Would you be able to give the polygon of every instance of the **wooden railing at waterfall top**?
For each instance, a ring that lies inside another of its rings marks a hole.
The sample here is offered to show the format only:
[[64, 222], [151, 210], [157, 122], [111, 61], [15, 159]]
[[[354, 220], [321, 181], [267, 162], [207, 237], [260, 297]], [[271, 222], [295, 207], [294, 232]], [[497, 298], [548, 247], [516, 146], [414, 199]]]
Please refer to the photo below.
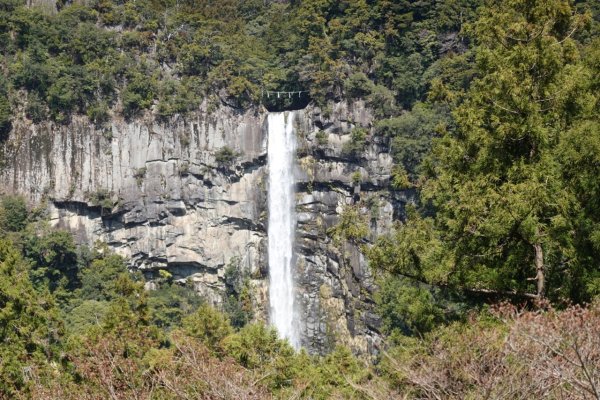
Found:
[[275, 98], [281, 98], [282, 95], [285, 99], [286, 94], [288, 98], [296, 97], [296, 95], [299, 99], [304, 93], [308, 93], [308, 91], [307, 90], [295, 91], [268, 91], [263, 89], [261, 92], [262, 97], [271, 98], [272, 95], [274, 99]]

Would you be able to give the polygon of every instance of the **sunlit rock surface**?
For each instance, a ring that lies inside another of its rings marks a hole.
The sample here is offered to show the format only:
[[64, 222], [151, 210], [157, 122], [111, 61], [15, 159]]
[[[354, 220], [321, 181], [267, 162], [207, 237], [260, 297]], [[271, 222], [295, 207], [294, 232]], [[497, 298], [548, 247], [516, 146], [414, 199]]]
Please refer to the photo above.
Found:
[[[239, 111], [225, 106], [209, 113], [205, 106], [191, 115], [160, 122], [151, 118], [128, 121], [116, 116], [107, 127], [96, 127], [83, 117], [74, 117], [67, 126], [47, 122], [37, 126], [18, 118], [9, 137], [2, 147], [4, 166], [0, 173], [0, 182], [5, 191], [22, 193], [33, 202], [46, 201], [52, 224], [73, 231], [78, 241], [90, 245], [100, 240], [130, 260], [130, 268], [143, 271], [150, 289], [159, 269], [167, 269], [177, 280], [193, 282], [198, 292], [216, 305], [220, 304], [224, 286], [223, 277], [226, 266], [233, 262], [252, 277], [256, 317], [266, 322], [268, 309], [267, 232], [267, 152], [266, 110]], [[348, 344], [358, 353], [373, 353], [379, 340], [379, 319], [373, 308], [372, 294], [377, 289], [372, 274], [360, 250], [349, 244], [334, 246], [326, 231], [335, 224], [343, 207], [371, 197], [378, 206], [367, 211], [373, 233], [384, 233], [402, 212], [404, 203], [412, 201], [410, 193], [389, 194], [388, 185], [392, 161], [386, 141], [373, 137], [361, 153], [350, 157], [344, 154], [343, 147], [355, 127], [371, 128], [372, 116], [362, 103], [351, 104], [334, 104], [328, 117], [312, 106], [296, 112], [298, 151], [296, 208], [298, 220], [296, 239], [297, 302], [301, 310], [301, 342], [312, 352], [325, 352], [337, 342]], [[232, 150], [235, 156], [228, 162], [225, 149]], [[360, 184], [356, 183], [356, 172], [360, 173]]]

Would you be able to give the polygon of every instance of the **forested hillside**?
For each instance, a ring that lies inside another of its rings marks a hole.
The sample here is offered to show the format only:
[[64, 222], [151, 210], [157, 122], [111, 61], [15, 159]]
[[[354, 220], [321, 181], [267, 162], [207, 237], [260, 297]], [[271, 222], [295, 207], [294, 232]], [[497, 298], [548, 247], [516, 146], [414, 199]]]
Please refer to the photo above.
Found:
[[[75, 399], [351, 398], [356, 399], [417, 398], [443, 399], [494, 398], [600, 399], [600, 82], [600, 5], [597, 1], [543, 0], [376, 0], [60, 1], [28, 6], [22, 0], [0, 0], [0, 140], [5, 140], [17, 122], [65, 124], [83, 114], [100, 130], [115, 119], [166, 119], [194, 111], [203, 103], [209, 110], [224, 105], [240, 111], [263, 108], [286, 109], [312, 104], [329, 114], [334, 103], [364, 101], [375, 117], [371, 129], [355, 129], [344, 151], [350, 154], [376, 139], [388, 144], [394, 163], [389, 193], [415, 192], [417, 199], [389, 232], [372, 242], [362, 209], [349, 207], [329, 236], [360, 246], [377, 278], [376, 306], [385, 341], [373, 357], [358, 357], [341, 345], [325, 357], [295, 351], [270, 328], [254, 321], [245, 277], [231, 269], [224, 278], [227, 290], [223, 310], [212, 309], [191, 287], [176, 283], [169, 272], [161, 270], [156, 290], [146, 291], [141, 274], [127, 270], [126, 261], [100, 242], [93, 248], [77, 246], [70, 232], [51, 228], [43, 205], [27, 204], [21, 197], [0, 193], [0, 398]], [[276, 91], [299, 92], [275, 102]]]
[[464, 88], [471, 76], [467, 38], [459, 33], [464, 22], [472, 20], [477, 0], [456, 0], [444, 2], [341, 1], [273, 2], [269, 1], [165, 2], [157, 1], [137, 2], [93, 1], [87, 6], [58, 2], [59, 12], [50, 15], [44, 9], [23, 7], [19, 0], [5, 0], [0, 7], [2, 44], [2, 124], [6, 127], [12, 110], [22, 112], [36, 122], [48, 118], [65, 122], [72, 113], [86, 113], [94, 122], [103, 123], [113, 111], [130, 118], [151, 107], [157, 116], [164, 117], [194, 109], [203, 100], [228, 102], [236, 107], [249, 107], [260, 103], [262, 90], [309, 91], [311, 100], [324, 105], [326, 101], [347, 98], [367, 98], [382, 118], [423, 99], [433, 77], [452, 76], [453, 86]]

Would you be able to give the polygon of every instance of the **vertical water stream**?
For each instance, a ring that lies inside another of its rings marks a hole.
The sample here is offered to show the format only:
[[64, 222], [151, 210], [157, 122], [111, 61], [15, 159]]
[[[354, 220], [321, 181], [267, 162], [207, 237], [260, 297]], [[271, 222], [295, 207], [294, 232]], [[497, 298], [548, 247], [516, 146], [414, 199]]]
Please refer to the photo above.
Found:
[[298, 348], [300, 344], [298, 330], [299, 323], [294, 303], [294, 283], [293, 278], [294, 258], [293, 254], [294, 236], [296, 226], [294, 182], [293, 169], [296, 152], [296, 146], [293, 126], [294, 112], [280, 112], [268, 114], [268, 158], [269, 180], [268, 207], [269, 211], [268, 232], [269, 289], [270, 307], [270, 323], [275, 326], [281, 337], [287, 338], [294, 347]]

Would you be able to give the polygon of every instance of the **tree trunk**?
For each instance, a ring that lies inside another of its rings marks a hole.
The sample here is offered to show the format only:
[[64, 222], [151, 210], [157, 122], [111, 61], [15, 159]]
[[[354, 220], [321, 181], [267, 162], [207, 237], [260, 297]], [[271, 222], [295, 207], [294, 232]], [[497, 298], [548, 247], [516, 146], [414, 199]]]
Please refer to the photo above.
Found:
[[535, 265], [536, 271], [537, 291], [537, 295], [539, 299], [544, 298], [545, 288], [545, 270], [543, 254], [543, 250], [541, 244], [537, 243], [533, 245], [535, 252]]

